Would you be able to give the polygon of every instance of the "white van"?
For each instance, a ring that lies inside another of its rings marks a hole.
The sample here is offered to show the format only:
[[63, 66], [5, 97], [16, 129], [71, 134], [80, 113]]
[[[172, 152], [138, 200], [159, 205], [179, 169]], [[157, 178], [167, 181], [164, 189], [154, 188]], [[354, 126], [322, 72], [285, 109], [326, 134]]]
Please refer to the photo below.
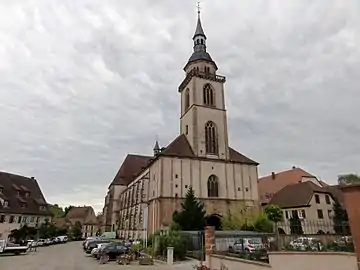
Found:
[[66, 243], [68, 241], [68, 237], [66, 236], [60, 236], [56, 237], [56, 242], [59, 243]]

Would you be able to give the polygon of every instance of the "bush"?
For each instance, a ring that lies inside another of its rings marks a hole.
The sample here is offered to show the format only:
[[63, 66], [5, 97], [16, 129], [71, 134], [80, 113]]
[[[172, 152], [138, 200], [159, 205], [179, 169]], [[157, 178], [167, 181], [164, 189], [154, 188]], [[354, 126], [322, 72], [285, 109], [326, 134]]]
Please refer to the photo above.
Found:
[[174, 249], [174, 259], [177, 260], [183, 260], [185, 259], [186, 251], [186, 242], [183, 236], [177, 231], [170, 231], [166, 234], [162, 235], [159, 236], [159, 243], [158, 254], [156, 255], [162, 255], [160, 256], [166, 257], [167, 253], [167, 247], [173, 247]]

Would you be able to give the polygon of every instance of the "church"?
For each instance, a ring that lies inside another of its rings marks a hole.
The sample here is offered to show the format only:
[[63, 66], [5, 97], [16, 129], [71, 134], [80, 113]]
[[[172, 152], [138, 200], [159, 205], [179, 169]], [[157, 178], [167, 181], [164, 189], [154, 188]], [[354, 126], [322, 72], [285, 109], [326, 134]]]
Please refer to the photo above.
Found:
[[221, 216], [234, 212], [241, 206], [258, 208], [259, 204], [257, 163], [229, 146], [227, 118], [224, 87], [226, 80], [224, 76], [218, 74], [218, 68], [215, 62], [207, 51], [207, 38], [203, 29], [199, 11], [196, 28], [193, 38], [193, 53], [184, 67], [185, 77], [178, 88], [181, 103], [180, 124], [180, 134], [166, 147], [160, 148], [158, 142], [154, 145], [154, 156], [147, 156], [128, 154], [110, 186], [105, 200], [104, 213], [104, 223], [106, 231], [117, 231], [119, 237], [140, 238], [146, 233], [149, 235], [171, 224], [173, 211], [180, 209], [180, 205], [190, 186], [194, 189], [196, 195], [204, 204], [206, 211], [208, 225], [219, 227]]

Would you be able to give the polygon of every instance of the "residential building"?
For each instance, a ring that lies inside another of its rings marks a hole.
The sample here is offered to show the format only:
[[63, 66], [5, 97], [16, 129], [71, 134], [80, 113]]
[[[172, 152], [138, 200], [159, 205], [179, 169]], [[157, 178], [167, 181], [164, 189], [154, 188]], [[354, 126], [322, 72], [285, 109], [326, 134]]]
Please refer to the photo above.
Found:
[[71, 223], [73, 226], [76, 222], [80, 222], [82, 224], [89, 220], [96, 219], [96, 216], [94, 210], [91, 206], [76, 206], [78, 207], [72, 206], [66, 214], [65, 219]]
[[220, 227], [220, 217], [227, 213], [237, 212], [244, 204], [250, 209], [258, 209], [259, 203], [257, 182], [258, 178], [257, 163], [229, 146], [227, 116], [224, 85], [226, 80], [224, 76], [218, 74], [218, 66], [207, 51], [207, 38], [203, 30], [199, 14], [193, 40], [193, 47], [194, 51], [184, 67], [185, 77], [178, 89], [180, 96], [181, 111], [180, 118], [180, 134], [166, 147], [161, 148], [156, 140], [153, 156], [130, 155], [126, 157], [110, 187], [105, 199], [104, 214], [107, 230], [117, 230], [120, 237], [141, 238], [145, 233], [150, 234], [163, 227], [169, 226], [172, 220], [173, 211], [180, 209], [180, 205], [190, 186], [194, 189], [196, 195], [204, 204], [207, 216], [207, 224]]
[[280, 206], [282, 208], [283, 212], [284, 221], [278, 224], [278, 232], [283, 233], [290, 234], [291, 231], [290, 226], [290, 219], [296, 215], [300, 218], [304, 234], [334, 233], [333, 213], [333, 206], [337, 198], [333, 190], [310, 181], [307, 181], [294, 184], [288, 185], [273, 195], [269, 203]]
[[51, 222], [52, 214], [38, 183], [34, 177], [27, 177], [4, 172], [0, 172], [0, 239], [7, 239], [13, 229], [20, 229], [22, 225], [33, 226], [38, 226], [47, 220]]
[[259, 194], [261, 205], [266, 205], [271, 199], [274, 195], [276, 193], [288, 185], [295, 184], [302, 182], [310, 181], [318, 185], [323, 186], [328, 186], [325, 182], [321, 181], [315, 176], [298, 167], [293, 166], [291, 170], [282, 171], [277, 173], [273, 172], [269, 175], [259, 178], [258, 184]]
[[82, 229], [82, 237], [84, 238], [92, 236], [97, 236], [101, 235], [101, 224], [102, 216], [97, 217], [91, 216], [89, 216], [85, 221], [83, 224]]

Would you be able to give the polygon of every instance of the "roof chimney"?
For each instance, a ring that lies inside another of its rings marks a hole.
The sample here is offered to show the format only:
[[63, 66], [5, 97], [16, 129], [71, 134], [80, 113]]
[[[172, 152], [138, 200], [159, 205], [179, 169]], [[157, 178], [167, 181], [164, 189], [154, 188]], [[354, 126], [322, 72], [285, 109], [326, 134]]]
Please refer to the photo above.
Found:
[[270, 173], [272, 174], [272, 179], [275, 179], [275, 172]]
[[296, 166], [292, 166], [292, 169], [296, 169]]

